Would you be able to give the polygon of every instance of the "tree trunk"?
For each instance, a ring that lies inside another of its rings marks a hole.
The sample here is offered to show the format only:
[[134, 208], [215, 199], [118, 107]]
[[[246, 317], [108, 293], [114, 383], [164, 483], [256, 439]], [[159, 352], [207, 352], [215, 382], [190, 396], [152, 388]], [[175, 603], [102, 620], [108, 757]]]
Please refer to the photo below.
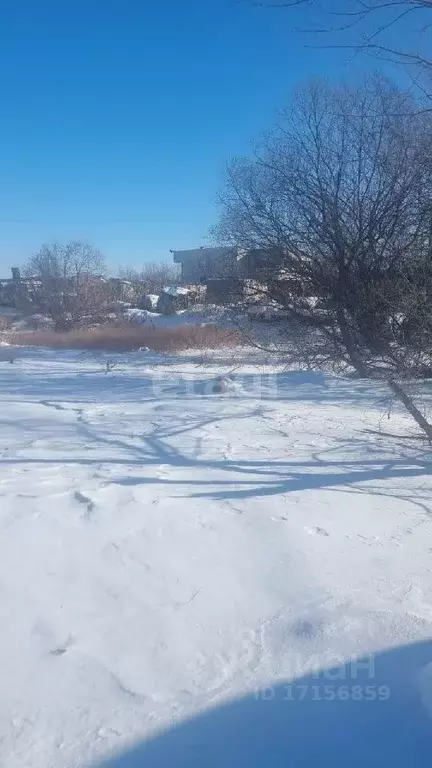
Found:
[[402, 403], [413, 418], [426, 435], [429, 441], [432, 442], [432, 426], [416, 407], [413, 402], [412, 399], [396, 381], [391, 378], [387, 380], [387, 384], [398, 400]]
[[351, 363], [359, 375], [364, 378], [369, 378], [370, 375], [368, 369], [363, 360], [361, 355], [358, 350], [354, 341], [346, 319], [344, 311], [342, 308], [337, 308], [337, 319], [343, 344], [348, 354]]
[[[406, 392], [393, 378], [388, 378], [387, 384], [396, 397], [404, 406], [414, 420], [425, 434], [432, 444], [432, 426], [415, 405], [412, 399]], [[361, 355], [358, 351], [354, 342], [344, 314], [344, 310], [338, 310], [337, 316], [343, 342], [348, 353], [351, 362], [353, 366], [362, 377], [369, 378], [370, 374], [367, 367], [364, 362]]]

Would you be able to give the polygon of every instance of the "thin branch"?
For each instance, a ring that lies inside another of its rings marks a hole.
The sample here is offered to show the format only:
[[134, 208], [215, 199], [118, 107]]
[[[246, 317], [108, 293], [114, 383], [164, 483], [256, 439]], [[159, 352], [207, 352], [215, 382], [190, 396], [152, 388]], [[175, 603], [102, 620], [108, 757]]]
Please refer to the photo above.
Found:
[[292, 0], [292, 2], [285, 2], [281, 4], [277, 3], [259, 2], [256, 0], [240, 0], [240, 2], [248, 2], [248, 4], [254, 7], [277, 8], [290, 8], [302, 5], [309, 4], [315, 0]]

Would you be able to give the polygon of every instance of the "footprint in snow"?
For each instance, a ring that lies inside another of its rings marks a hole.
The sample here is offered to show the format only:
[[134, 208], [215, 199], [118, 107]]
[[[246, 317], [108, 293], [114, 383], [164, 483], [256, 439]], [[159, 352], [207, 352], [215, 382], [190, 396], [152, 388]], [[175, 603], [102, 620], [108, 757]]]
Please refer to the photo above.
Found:
[[320, 527], [316, 527], [312, 528], [306, 528], [305, 530], [311, 535], [317, 535], [325, 537], [329, 537], [329, 533], [324, 529]]
[[74, 499], [81, 504], [86, 505], [86, 511], [84, 516], [88, 521], [92, 516], [95, 509], [95, 504], [90, 498], [83, 494], [79, 491], [74, 491]]
[[70, 648], [76, 643], [71, 634], [62, 642], [59, 643], [55, 641], [55, 631], [47, 624], [42, 620], [37, 620], [32, 629], [32, 634], [36, 642], [41, 645], [50, 656], [59, 657], [67, 653]]
[[300, 620], [295, 622], [290, 629], [291, 634], [297, 637], [302, 638], [309, 639], [313, 637], [320, 629], [319, 625], [316, 626], [313, 621], [307, 620]]

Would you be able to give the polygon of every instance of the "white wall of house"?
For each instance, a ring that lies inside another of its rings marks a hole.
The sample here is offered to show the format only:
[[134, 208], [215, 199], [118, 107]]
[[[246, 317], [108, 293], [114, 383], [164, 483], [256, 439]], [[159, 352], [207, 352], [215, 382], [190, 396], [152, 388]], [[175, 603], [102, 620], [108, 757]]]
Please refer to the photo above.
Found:
[[177, 251], [173, 251], [174, 263], [181, 263], [182, 275], [182, 282], [187, 283], [201, 283], [208, 279], [227, 278], [241, 277], [243, 272], [242, 257], [242, 252], [237, 248], [217, 247], [219, 248], [205, 248]]

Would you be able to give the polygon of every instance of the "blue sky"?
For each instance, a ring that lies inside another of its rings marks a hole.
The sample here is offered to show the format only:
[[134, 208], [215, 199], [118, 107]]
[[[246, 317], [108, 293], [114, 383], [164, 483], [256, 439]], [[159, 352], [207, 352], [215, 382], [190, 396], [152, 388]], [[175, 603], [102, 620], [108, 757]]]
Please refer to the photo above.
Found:
[[[214, 201], [227, 157], [249, 151], [250, 140], [273, 121], [277, 108], [287, 102], [293, 86], [313, 75], [342, 76], [349, 54], [345, 51], [307, 49], [303, 38], [293, 32], [294, 18], [290, 12], [253, 7], [237, 0], [6, 0], [3, 6], [0, 33], [0, 272], [2, 277], [13, 263], [21, 263], [44, 242], [74, 238], [89, 239], [105, 253], [111, 268], [170, 258], [169, 249], [203, 245], [209, 227], [218, 216]], [[295, 22], [307, 24], [299, 9]]]

